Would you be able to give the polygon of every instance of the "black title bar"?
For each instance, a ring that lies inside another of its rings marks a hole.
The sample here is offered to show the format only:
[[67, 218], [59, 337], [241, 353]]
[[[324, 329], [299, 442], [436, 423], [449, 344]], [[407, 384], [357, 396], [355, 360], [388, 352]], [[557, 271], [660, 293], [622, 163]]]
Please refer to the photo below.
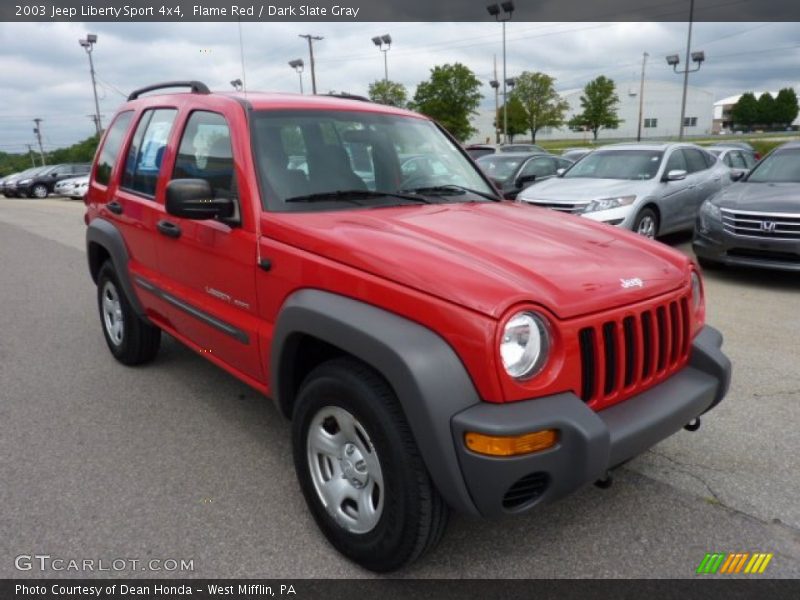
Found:
[[[311, 21], [368, 22], [385, 21], [460, 22], [493, 20], [486, 7], [494, 2], [482, 0], [318, 0], [270, 2], [203, 0], [71, 0], [25, 1], [3, 0], [0, 4], [0, 21], [19, 22], [75, 21], [80, 22], [176, 22], [221, 21], [284, 22]], [[689, 20], [691, 0], [516, 0], [511, 20], [527, 22], [580, 22], [643, 21], [684, 22]], [[800, 0], [694, 0], [693, 20], [707, 22], [800, 21]], [[501, 10], [498, 17], [504, 18], [509, 15]]]

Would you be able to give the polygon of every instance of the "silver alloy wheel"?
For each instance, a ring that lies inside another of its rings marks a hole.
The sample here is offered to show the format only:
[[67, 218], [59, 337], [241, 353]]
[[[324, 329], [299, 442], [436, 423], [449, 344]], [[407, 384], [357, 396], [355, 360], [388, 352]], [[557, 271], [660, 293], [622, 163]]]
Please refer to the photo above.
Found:
[[41, 199], [46, 198], [48, 194], [47, 187], [44, 185], [36, 185], [33, 189], [33, 193], [35, 197]]
[[124, 321], [121, 304], [117, 290], [113, 282], [107, 280], [102, 289], [102, 312], [104, 325], [106, 332], [114, 345], [119, 346], [123, 342], [124, 326]]
[[310, 422], [306, 444], [309, 470], [317, 495], [330, 516], [344, 529], [353, 534], [364, 534], [374, 529], [380, 519], [384, 504], [384, 484], [380, 462], [374, 446], [364, 428], [352, 414], [340, 407], [326, 406], [318, 411]]
[[644, 215], [639, 222], [637, 228], [637, 233], [651, 239], [655, 239], [655, 220], [652, 216], [648, 215]]

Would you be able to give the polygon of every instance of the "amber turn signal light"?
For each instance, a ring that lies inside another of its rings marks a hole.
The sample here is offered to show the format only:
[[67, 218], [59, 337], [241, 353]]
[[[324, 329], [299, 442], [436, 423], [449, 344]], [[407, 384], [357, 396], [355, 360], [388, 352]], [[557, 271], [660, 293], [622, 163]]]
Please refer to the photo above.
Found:
[[472, 451], [484, 455], [505, 457], [523, 455], [541, 451], [551, 448], [558, 442], [558, 431], [551, 429], [514, 436], [494, 436], [469, 431], [465, 435], [465, 445]]

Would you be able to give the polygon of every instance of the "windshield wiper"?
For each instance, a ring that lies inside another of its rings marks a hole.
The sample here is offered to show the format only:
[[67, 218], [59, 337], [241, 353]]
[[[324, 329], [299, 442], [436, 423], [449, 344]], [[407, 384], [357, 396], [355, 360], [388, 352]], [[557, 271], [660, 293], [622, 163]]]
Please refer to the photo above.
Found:
[[402, 191], [413, 192], [418, 194], [439, 195], [457, 195], [466, 193], [470, 193], [492, 201], [499, 201], [498, 198], [488, 193], [482, 192], [463, 186], [455, 184], [447, 184], [443, 185], [426, 187], [416, 188]]
[[389, 197], [412, 201], [418, 203], [430, 204], [432, 202], [417, 195], [399, 193], [386, 191], [358, 190], [335, 190], [337, 191], [322, 192], [291, 197], [283, 200], [288, 203], [295, 202], [306, 202], [306, 203], [342, 200], [351, 202], [360, 206], [367, 206], [369, 205], [356, 200], [362, 197], [363, 199]]

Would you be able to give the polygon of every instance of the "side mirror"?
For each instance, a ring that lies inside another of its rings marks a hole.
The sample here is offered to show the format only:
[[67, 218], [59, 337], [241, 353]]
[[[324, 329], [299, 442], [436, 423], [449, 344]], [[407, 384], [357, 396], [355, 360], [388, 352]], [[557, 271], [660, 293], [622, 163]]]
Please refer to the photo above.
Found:
[[676, 181], [685, 179], [687, 175], [687, 171], [685, 170], [675, 169], [677, 170], [671, 170], [667, 173], [665, 177], [665, 181]]
[[516, 179], [515, 184], [516, 188], [521, 189], [529, 185], [530, 185], [536, 181], [536, 175], [531, 175], [521, 176]]
[[566, 169], [564, 168], [558, 168], [556, 171], [556, 176], [561, 177], [566, 171]]
[[747, 172], [743, 171], [731, 171], [730, 176], [731, 180], [735, 182], [740, 180], [743, 179]]
[[60, 174], [53, 172], [55, 173], [51, 173], [51, 178], [54, 178], [58, 176]]
[[188, 219], [201, 220], [216, 218], [224, 219], [232, 217], [234, 213], [234, 204], [231, 198], [213, 198], [213, 193], [209, 181], [202, 179], [173, 179], [168, 184], [166, 190], [166, 210], [168, 214]]

